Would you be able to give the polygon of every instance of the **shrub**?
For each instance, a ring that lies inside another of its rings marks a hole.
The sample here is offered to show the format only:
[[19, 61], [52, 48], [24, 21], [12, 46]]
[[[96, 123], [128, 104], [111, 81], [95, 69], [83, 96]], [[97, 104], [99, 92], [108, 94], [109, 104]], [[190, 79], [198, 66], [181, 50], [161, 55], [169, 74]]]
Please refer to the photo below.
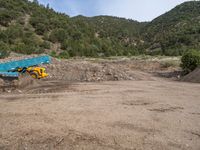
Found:
[[46, 41], [45, 41], [41, 44], [41, 48], [42, 47], [46, 49], [50, 49], [51, 47], [50, 42]]
[[18, 43], [12, 47], [12, 51], [19, 53], [31, 55], [29, 54], [40, 54], [44, 52], [44, 49], [39, 47], [39, 46], [34, 45], [30, 44], [20, 43]]
[[2, 42], [7, 42], [8, 41], [6, 32], [2, 30], [0, 30], [0, 38]]
[[66, 40], [62, 42], [61, 45], [61, 49], [66, 50], [68, 49], [69, 45], [69, 44], [68, 40]]
[[5, 33], [9, 42], [10, 43], [14, 43], [14, 40], [23, 36], [23, 29], [21, 25], [17, 24], [18, 25], [12, 25], [7, 28], [7, 30], [5, 30]]
[[67, 37], [67, 33], [64, 29], [60, 28], [62, 29], [56, 29], [52, 31], [49, 37], [49, 39], [50, 41], [55, 43], [56, 42], [63, 42]]
[[9, 56], [10, 50], [9, 51], [9, 46], [5, 43], [4, 42], [0, 42], [0, 59], [4, 58], [8, 56]]
[[182, 62], [181, 66], [186, 73], [188, 73], [196, 69], [200, 64], [200, 51], [195, 50], [191, 50], [183, 54], [182, 59], [181, 57], [181, 62]]
[[35, 30], [37, 34], [42, 35], [47, 31], [45, 24], [41, 23], [39, 23], [35, 26]]
[[58, 56], [57, 55], [55, 51], [51, 51], [50, 56], [54, 57]]
[[67, 59], [70, 57], [68, 52], [66, 51], [62, 52], [61, 52], [58, 57], [58, 58]]
[[9, 23], [19, 15], [18, 12], [11, 10], [7, 10], [5, 9], [4, 11], [4, 9], [0, 11], [0, 18], [1, 22], [0, 20], [0, 25], [7, 26], [9, 26]]
[[178, 63], [178, 62], [171, 60], [169, 61], [165, 61], [161, 62], [160, 66], [161, 64], [161, 68], [166, 68], [179, 66]]

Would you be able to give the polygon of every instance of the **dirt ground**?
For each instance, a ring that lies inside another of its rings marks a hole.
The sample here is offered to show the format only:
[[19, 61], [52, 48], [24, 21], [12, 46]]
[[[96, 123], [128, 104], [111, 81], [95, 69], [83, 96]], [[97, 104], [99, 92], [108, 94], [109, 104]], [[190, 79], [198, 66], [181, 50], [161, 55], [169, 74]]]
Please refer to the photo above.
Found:
[[165, 80], [155, 77], [150, 80], [136, 81], [116, 81], [93, 83], [61, 83], [57, 81], [51, 81], [48, 86], [41, 86], [31, 90], [26, 94], [0, 94], [0, 149], [25, 149], [32, 150], [39, 149], [43, 150], [56, 149], [76, 150], [83, 149], [88, 150], [101, 149], [112, 150], [116, 149], [121, 150], [149, 150], [153, 149], [158, 150], [190, 150], [200, 150], [200, 85], [196, 84], [172, 81]]
[[64, 61], [54, 60], [52, 64], [46, 66], [47, 70], [50, 74], [49, 78], [42, 80], [31, 79], [27, 76], [22, 76], [19, 81], [5, 79], [0, 81], [0, 150], [34, 150], [38, 149], [43, 150], [125, 150], [200, 150], [200, 84], [192, 83], [187, 83], [178, 81], [179, 75], [179, 69], [171, 64], [154, 60], [121, 60], [101, 60], [68, 60]]

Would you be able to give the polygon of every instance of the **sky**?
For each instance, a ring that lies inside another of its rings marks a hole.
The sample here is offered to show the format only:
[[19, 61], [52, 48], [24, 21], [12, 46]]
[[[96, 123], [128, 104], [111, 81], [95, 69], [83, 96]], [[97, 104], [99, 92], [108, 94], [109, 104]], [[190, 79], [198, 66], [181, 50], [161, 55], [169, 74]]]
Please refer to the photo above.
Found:
[[150, 21], [173, 8], [177, 5], [189, 0], [38, 0], [41, 4], [45, 5], [49, 4], [51, 8], [52, 8], [58, 12], [66, 13], [68, 15], [72, 17], [74, 16], [81, 15], [90, 17], [93, 16], [104, 15], [108, 15], [122, 17], [139, 21]]

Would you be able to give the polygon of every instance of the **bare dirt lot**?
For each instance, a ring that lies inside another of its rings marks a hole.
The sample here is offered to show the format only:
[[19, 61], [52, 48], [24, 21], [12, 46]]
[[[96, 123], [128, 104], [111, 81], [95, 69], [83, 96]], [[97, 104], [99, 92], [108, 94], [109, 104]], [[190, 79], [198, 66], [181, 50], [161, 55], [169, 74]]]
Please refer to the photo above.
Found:
[[139, 81], [115, 81], [96, 83], [83, 83], [69, 84], [61, 90], [56, 92], [55, 87], [59, 83], [51, 81], [53, 86], [46, 87], [47, 93], [38, 93], [37, 88], [29, 94], [8, 94], [0, 96], [0, 149], [92, 149], [142, 149], [151, 149], [162, 150], [181, 149], [186, 150], [191, 149], [196, 150], [200, 150], [200, 84], [183, 83], [172, 81], [168, 81], [154, 78], [153, 80]]
[[105, 150], [183, 150], [200, 150], [200, 84], [180, 82], [175, 80], [177, 76], [176, 71], [173, 67], [165, 67], [170, 65], [168, 64], [155, 61], [115, 61], [107, 62], [69, 61], [61, 62], [57, 61], [46, 67], [50, 76], [48, 79], [35, 81], [27, 78], [22, 78], [19, 82], [13, 81], [10, 85], [8, 81], [2, 82], [3, 85], [0, 92], [0, 149], [5, 150], [9, 149], [30, 150], [38, 149], [43, 150], [65, 149], [66, 150]]

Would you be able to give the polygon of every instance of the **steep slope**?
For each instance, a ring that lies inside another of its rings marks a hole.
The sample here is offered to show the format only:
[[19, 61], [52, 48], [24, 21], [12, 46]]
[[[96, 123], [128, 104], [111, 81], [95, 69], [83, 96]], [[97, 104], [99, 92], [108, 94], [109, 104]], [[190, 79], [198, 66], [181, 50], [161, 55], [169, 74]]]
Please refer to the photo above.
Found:
[[98, 32], [99, 36], [104, 37], [116, 37], [120, 39], [120, 38], [127, 37], [139, 37], [140, 33], [140, 29], [147, 23], [142, 23], [132, 20], [123, 18], [108, 16], [100, 16], [92, 17], [76, 16], [78, 17], [74, 17], [73, 20], [78, 20], [86, 22], [93, 26], [96, 32]]
[[101, 39], [105, 39], [104, 43], [108, 42], [112, 43], [114, 47], [113, 46], [114, 50], [121, 50], [125, 48], [125, 50], [120, 54], [124, 55], [135, 54], [141, 53], [141, 51], [138, 51], [138, 47], [141, 43], [140, 31], [147, 23], [143, 22], [141, 23], [137, 21], [132, 20], [123, 18], [108, 16], [102, 16], [90, 17], [78, 16], [71, 19], [74, 21], [78, 21], [87, 24], [92, 28], [95, 33], [95, 37], [97, 37]]
[[153, 21], [146, 25], [143, 31], [144, 40], [145, 40], [147, 45], [145, 45], [149, 48], [147, 49], [155, 52], [162, 53], [170, 55], [179, 55], [185, 50], [189, 48], [200, 48], [200, 1], [193, 1], [189, 2], [186, 2], [176, 7], [170, 11], [153, 20]]

